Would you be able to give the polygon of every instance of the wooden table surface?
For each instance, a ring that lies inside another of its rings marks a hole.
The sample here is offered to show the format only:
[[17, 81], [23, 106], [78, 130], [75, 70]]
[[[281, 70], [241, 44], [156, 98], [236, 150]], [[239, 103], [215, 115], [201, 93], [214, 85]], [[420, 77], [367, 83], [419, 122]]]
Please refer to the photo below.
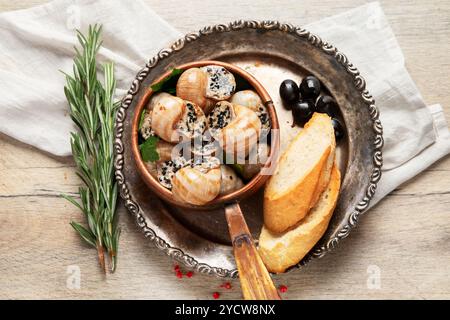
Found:
[[[120, 208], [120, 223], [123, 230], [120, 242], [119, 265], [116, 273], [105, 277], [98, 268], [95, 251], [86, 247], [68, 224], [72, 219], [81, 220], [81, 213], [66, 201], [60, 198], [59, 194], [76, 192], [80, 181], [76, 178], [72, 160], [53, 157], [0, 134], [0, 298], [57, 298], [92, 299], [96, 298], [179, 299], [211, 299], [213, 291], [220, 291], [222, 299], [241, 298], [237, 279], [232, 281], [233, 289], [227, 290], [219, 288], [222, 281], [213, 277], [195, 274], [192, 278], [179, 279], [175, 277], [171, 260], [145, 240], [134, 224], [132, 217], [124, 209]], [[288, 292], [282, 296], [289, 299], [411, 298], [415, 299], [450, 298], [450, 156], [393, 192], [361, 219], [360, 224], [336, 250], [322, 259], [315, 261], [302, 270], [275, 277], [275, 283], [288, 285]], [[403, 50], [408, 68], [427, 104], [441, 103], [444, 107], [447, 119], [450, 119], [450, 2], [443, 0], [424, 1], [418, 0], [387, 1], [381, 1], [382, 6]], [[285, 1], [254, 1], [231, 0], [216, 2], [209, 1], [147, 0], [154, 10], [183, 32], [199, 29], [203, 25], [243, 18], [256, 19], [273, 19], [306, 23], [350, 9], [366, 2], [361, 0]], [[24, 8], [46, 2], [42, 0], [28, 0], [18, 1], [0, 0], [0, 11]], [[80, 289], [66, 284], [75, 270], [81, 271]], [[372, 271], [379, 272], [379, 286], [370, 285]]]

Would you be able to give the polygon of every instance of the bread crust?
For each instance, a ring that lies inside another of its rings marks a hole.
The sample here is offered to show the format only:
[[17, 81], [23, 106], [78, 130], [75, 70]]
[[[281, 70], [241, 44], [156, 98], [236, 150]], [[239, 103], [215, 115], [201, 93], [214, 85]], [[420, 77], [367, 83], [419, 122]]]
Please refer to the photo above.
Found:
[[328, 145], [312, 167], [295, 181], [289, 188], [281, 193], [276, 191], [272, 183], [276, 176], [270, 178], [264, 193], [264, 225], [271, 231], [277, 233], [285, 232], [290, 228], [296, 225], [299, 221], [305, 217], [310, 209], [315, 206], [320, 196], [327, 186], [329, 181], [335, 156], [335, 147], [334, 130], [331, 123], [331, 119], [328, 115], [324, 114], [315, 113], [304, 129], [295, 138], [279, 160], [279, 166], [284, 166], [288, 155], [297, 152], [302, 152], [302, 150], [296, 150], [295, 144], [306, 135], [308, 128], [315, 126], [321, 130], [326, 137]]
[[[337, 202], [341, 183], [340, 173], [335, 163], [332, 169], [329, 185], [321, 196], [316, 206], [311, 211], [306, 218], [299, 223], [296, 227], [289, 231], [281, 234], [277, 234], [273, 233], [264, 226], [259, 239], [259, 245], [258, 250], [263, 261], [270, 272], [277, 273], [282, 273], [288, 268], [296, 264], [303, 259], [305, 255], [309, 252], [325, 233]], [[276, 244], [272, 245], [275, 240]]]
[[274, 194], [266, 189], [264, 193], [264, 225], [271, 231], [277, 233], [283, 232], [293, 226], [306, 216], [313, 205], [313, 199], [319, 180], [323, 168], [329, 157], [331, 147], [328, 147], [314, 167], [301, 179], [281, 194]]
[[330, 180], [333, 167], [335, 160], [336, 142], [334, 138], [334, 129], [331, 123], [331, 119], [328, 115], [324, 114], [320, 116], [325, 116], [329, 118], [328, 128], [329, 132], [328, 134], [332, 137], [330, 145], [330, 151], [329, 156], [320, 175], [318, 183], [316, 189], [312, 198], [310, 207], [314, 207], [319, 199], [322, 193], [324, 192], [328, 185]]

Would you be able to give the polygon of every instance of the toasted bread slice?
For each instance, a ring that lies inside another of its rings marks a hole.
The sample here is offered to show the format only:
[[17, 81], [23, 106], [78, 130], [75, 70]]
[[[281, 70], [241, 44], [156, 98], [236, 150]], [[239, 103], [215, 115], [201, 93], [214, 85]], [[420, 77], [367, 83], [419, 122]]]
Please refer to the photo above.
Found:
[[301, 222], [294, 228], [282, 234], [275, 234], [271, 232], [265, 227], [263, 227], [259, 238], [259, 245], [258, 250], [263, 261], [267, 268], [270, 272], [279, 273], [283, 272], [288, 268], [298, 263], [314, 246], [320, 239], [325, 232], [327, 228], [337, 202], [340, 186], [340, 173], [336, 165], [333, 165], [330, 181], [326, 189], [322, 194], [317, 204]]
[[269, 180], [266, 186], [264, 196], [264, 224], [272, 232], [280, 233], [297, 224], [315, 204], [321, 193], [328, 183], [329, 177], [325, 174], [330, 163], [330, 158], [334, 159], [335, 139], [330, 117], [325, 114], [315, 113], [305, 127], [294, 139], [281, 157], [277, 168], [274, 174]]
[[[324, 192], [327, 187], [329, 183], [335, 159], [336, 142], [335, 139], [334, 130], [330, 117], [330, 121], [325, 121], [322, 123], [323, 127], [323, 131], [322, 133], [326, 135], [326, 139], [330, 141], [330, 152], [327, 161], [324, 166], [323, 170], [321, 172], [317, 186], [315, 192], [311, 201], [311, 207], [314, 207], [322, 193]], [[306, 127], [310, 124], [308, 123], [304, 126]]]

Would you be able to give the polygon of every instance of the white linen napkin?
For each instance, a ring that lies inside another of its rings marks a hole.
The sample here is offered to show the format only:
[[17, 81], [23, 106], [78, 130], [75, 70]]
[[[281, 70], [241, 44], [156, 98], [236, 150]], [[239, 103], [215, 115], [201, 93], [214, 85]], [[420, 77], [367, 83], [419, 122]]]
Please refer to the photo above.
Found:
[[[0, 14], [0, 131], [22, 141], [59, 156], [70, 155], [69, 134], [74, 128], [68, 115], [68, 108], [63, 94], [64, 78], [59, 70], [71, 72], [73, 47], [77, 43], [73, 29], [87, 30], [88, 24], [102, 23], [104, 44], [100, 52], [100, 61], [111, 60], [115, 62], [119, 96], [127, 90], [137, 71], [144, 65], [146, 60], [182, 35], [139, 0], [133, 1], [82, 0], [56, 0], [38, 7]], [[385, 146], [383, 150], [384, 164], [383, 175], [372, 205], [398, 186], [419, 173], [450, 152], [450, 137], [441, 106], [427, 107], [405, 68], [402, 53], [379, 4], [374, 2], [341, 14], [318, 21], [304, 27], [340, 48], [359, 69], [364, 77], [380, 111], [384, 132]], [[202, 28], [202, 21], [197, 24]]]
[[21, 141], [58, 156], [66, 156], [71, 154], [70, 139], [70, 132], [76, 130], [68, 114], [68, 107], [63, 90], [65, 79], [61, 71], [72, 73], [74, 51], [73, 47], [78, 44], [75, 29], [86, 31], [89, 24], [103, 24], [102, 38], [104, 43], [99, 53], [99, 61], [115, 61], [118, 96], [122, 96], [128, 89], [137, 72], [144, 66], [146, 61], [160, 50], [182, 35], [156, 14], [141, 1], [75, 0], [56, 0], [40, 6], [23, 10], [0, 13], [0, 131]]

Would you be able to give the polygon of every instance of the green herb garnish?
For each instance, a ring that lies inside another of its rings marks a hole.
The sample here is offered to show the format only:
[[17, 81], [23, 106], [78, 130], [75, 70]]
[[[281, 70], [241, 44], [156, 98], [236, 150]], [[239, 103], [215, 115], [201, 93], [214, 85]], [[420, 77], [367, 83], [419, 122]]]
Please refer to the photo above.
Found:
[[[110, 269], [113, 273], [117, 265], [118, 242], [120, 233], [120, 229], [117, 224], [116, 206], [117, 202], [117, 184], [114, 177], [114, 158], [113, 153], [114, 121], [119, 102], [113, 100], [116, 86], [114, 74], [114, 67], [112, 63], [106, 63], [100, 68], [96, 61], [96, 55], [101, 45], [100, 36], [102, 27], [96, 26], [89, 26], [87, 37], [78, 31], [77, 37], [82, 49], [75, 48], [75, 55], [73, 69], [73, 76], [66, 74], [66, 83], [64, 90], [70, 109], [70, 116], [78, 128], [78, 132], [73, 132], [71, 138], [72, 155], [76, 165], [78, 175], [84, 184], [79, 189], [80, 202], [67, 195], [62, 196], [82, 211], [86, 219], [86, 227], [72, 220], [71, 225], [88, 244], [96, 248], [101, 269], [106, 273], [105, 253], [109, 255]], [[99, 69], [103, 70], [104, 77], [103, 83], [96, 77]]]
[[171, 74], [159, 82], [155, 84], [151, 85], [151, 88], [154, 93], [161, 91], [167, 92], [171, 94], [175, 94], [176, 90], [176, 83], [180, 74], [185, 70], [177, 69], [176, 68], [172, 70]]
[[142, 158], [145, 162], [154, 162], [159, 160], [160, 158], [159, 154], [157, 151], [157, 145], [159, 141], [159, 138], [155, 136], [150, 136], [144, 143], [139, 146]]
[[243, 178], [244, 176], [244, 168], [242, 164], [232, 163], [234, 164], [230, 164], [230, 166], [234, 169], [236, 173]]

